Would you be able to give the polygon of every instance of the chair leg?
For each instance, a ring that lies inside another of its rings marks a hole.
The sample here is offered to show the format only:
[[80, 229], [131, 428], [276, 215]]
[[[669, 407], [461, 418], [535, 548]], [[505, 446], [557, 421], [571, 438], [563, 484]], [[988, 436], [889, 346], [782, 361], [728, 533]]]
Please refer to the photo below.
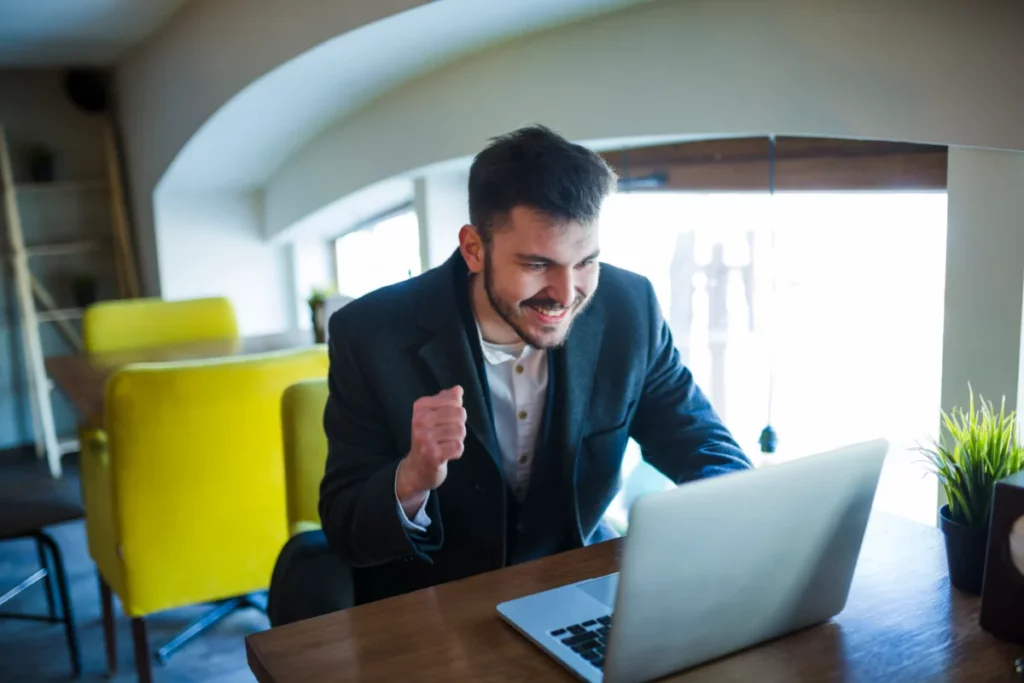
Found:
[[113, 599], [111, 589], [99, 574], [98, 577], [101, 597], [102, 615], [107, 664], [107, 674], [111, 677], [117, 674], [116, 636], [113, 606]]
[[134, 654], [136, 666], [138, 683], [152, 683], [152, 673], [149, 655], [149, 649], [146, 630], [146, 625], [142, 617], [132, 618], [132, 626], [134, 650]]
[[245, 605], [244, 598], [238, 597], [222, 601], [210, 610], [195, 620], [169, 642], [158, 650], [156, 658], [159, 663], [164, 664], [172, 654], [206, 630], [210, 629], [234, 611]]
[[75, 677], [81, 676], [82, 666], [69, 589], [65, 569], [59, 548], [52, 538], [44, 532], [39, 532], [36, 536], [37, 540], [46, 546], [52, 559], [59, 593], [68, 646], [72, 662], [72, 666]]
[[58, 619], [54, 597], [54, 590], [51, 564], [47, 560], [45, 549], [43, 542], [37, 536], [36, 541], [38, 556], [41, 568], [46, 569], [45, 584], [45, 591], [49, 615], [52, 620], [57, 621]]
[[243, 606], [247, 606], [255, 609], [266, 615], [268, 614], [268, 595], [267, 591], [261, 591], [242, 596]]

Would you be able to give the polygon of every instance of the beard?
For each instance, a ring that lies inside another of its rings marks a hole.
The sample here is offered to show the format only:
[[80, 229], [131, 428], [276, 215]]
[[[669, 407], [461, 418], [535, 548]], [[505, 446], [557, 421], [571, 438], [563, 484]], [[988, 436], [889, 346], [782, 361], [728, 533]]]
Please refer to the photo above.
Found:
[[[536, 306], [552, 308], [561, 308], [558, 303], [548, 298], [533, 298], [514, 304], [502, 299], [497, 293], [494, 286], [494, 274], [489, 249], [485, 249], [484, 286], [485, 292], [492, 307], [499, 315], [525, 343], [539, 350], [554, 349], [562, 347], [567, 339], [574, 321], [592, 297], [578, 292], [574, 300], [568, 309], [565, 332], [560, 339], [553, 343], [544, 341], [536, 335], [530, 333], [525, 326], [525, 308]], [[557, 326], [551, 326], [552, 330]]]

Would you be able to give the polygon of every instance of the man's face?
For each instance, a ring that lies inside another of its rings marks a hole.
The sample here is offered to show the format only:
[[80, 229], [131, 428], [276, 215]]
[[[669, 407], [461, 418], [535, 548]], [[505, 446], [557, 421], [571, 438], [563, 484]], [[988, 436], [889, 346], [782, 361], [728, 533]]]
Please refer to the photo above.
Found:
[[510, 212], [508, 224], [492, 232], [490, 245], [485, 248], [483, 268], [485, 291], [492, 307], [506, 324], [525, 342], [538, 349], [555, 348], [563, 344], [574, 320], [589, 302], [598, 285], [598, 226], [556, 220], [538, 211], [525, 207], [516, 207]]

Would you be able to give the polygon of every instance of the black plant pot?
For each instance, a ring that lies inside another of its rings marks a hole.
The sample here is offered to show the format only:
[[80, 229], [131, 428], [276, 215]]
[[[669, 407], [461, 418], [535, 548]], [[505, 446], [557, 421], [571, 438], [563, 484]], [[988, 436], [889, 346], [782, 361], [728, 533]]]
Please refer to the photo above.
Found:
[[314, 340], [316, 344], [320, 344], [325, 343], [326, 336], [325, 302], [318, 300], [309, 302], [311, 313], [311, 319], [314, 332]]
[[949, 505], [944, 505], [940, 510], [940, 527], [944, 535], [950, 581], [952, 585], [962, 591], [976, 595], [981, 594], [986, 559], [988, 532], [988, 526], [979, 528], [964, 525], [951, 519]]

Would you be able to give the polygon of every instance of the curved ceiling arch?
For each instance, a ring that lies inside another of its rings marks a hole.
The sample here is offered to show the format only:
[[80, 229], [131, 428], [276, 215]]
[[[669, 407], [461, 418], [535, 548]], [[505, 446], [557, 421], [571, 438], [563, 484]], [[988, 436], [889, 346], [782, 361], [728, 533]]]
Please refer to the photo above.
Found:
[[261, 187], [285, 159], [332, 122], [363, 107], [377, 97], [407, 81], [458, 58], [516, 36], [614, 10], [648, 0], [519, 0], [513, 3], [485, 3], [478, 0], [436, 0], [385, 16], [333, 37], [280, 64], [247, 85], [214, 112], [184, 144], [160, 179], [158, 190], [251, 189]]
[[160, 290], [154, 191], [176, 156], [197, 130], [231, 98], [271, 69], [334, 37], [380, 19], [409, 9], [431, 0], [287, 0], [205, 0], [188, 3], [146, 41], [122, 57], [115, 68], [118, 121], [125, 152], [141, 272], [146, 293], [157, 294]]
[[770, 133], [889, 140], [1024, 150], [1024, 81], [1019, 78], [1024, 49], [1015, 28], [1024, 24], [1024, 7], [995, 0], [955, 0], [937, 5], [927, 0], [909, 0], [896, 6], [884, 0], [795, 0], [715, 2], [711, 0], [659, 0], [506, 43], [446, 65], [385, 94], [366, 107], [334, 122], [293, 154], [271, 177], [263, 197], [267, 237], [286, 240], [299, 226], [353, 192], [417, 168], [473, 154], [491, 137], [528, 122], [542, 121], [572, 138], [596, 145], [612, 137], [703, 137]]

